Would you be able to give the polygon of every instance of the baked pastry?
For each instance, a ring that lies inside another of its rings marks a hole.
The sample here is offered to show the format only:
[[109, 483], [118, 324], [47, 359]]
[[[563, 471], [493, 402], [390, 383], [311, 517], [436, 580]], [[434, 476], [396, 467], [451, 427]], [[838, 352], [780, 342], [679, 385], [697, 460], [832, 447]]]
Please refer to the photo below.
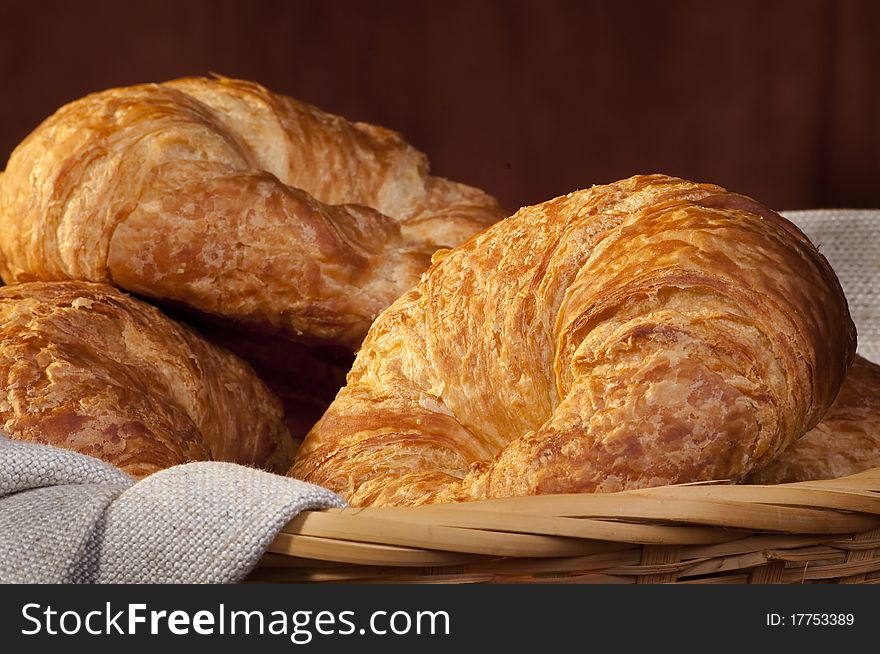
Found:
[[440, 252], [416, 288], [402, 296], [374, 322], [342, 390], [303, 443], [290, 474], [334, 489], [354, 505], [404, 505], [532, 494], [611, 491], [711, 479], [740, 481], [818, 423], [834, 399], [854, 356], [855, 333], [842, 289], [827, 262], [794, 225], [755, 201], [717, 187], [653, 174], [588, 189], [524, 209], [455, 249]]
[[435, 249], [456, 245], [504, 215], [496, 201], [480, 190], [429, 175], [426, 157], [393, 131], [362, 123], [352, 123], [249, 82], [229, 79], [185, 78], [169, 82], [106, 90], [67, 104], [46, 120], [14, 150], [0, 183], [0, 274], [5, 282], [75, 279], [112, 283], [134, 293], [240, 323], [260, 331], [357, 348], [375, 316], [417, 281]]
[[818, 425], [792, 444], [774, 460], [748, 478], [749, 483], [770, 484], [838, 478], [880, 466], [880, 366], [857, 355], [834, 403]]
[[160, 311], [107, 285], [82, 282], [36, 282], [0, 287], [0, 373], [5, 382], [0, 397], [0, 425], [9, 437], [72, 449], [108, 461], [137, 478], [186, 461], [214, 459], [264, 467], [280, 473], [288, 469], [293, 459], [293, 444], [283, 424], [280, 403], [268, 391], [247, 364], [163, 315]]
[[[426, 157], [393, 131], [362, 123], [353, 123], [250, 82], [228, 79], [185, 78], [165, 83], [113, 89], [85, 97], [60, 108], [17, 147], [0, 179], [0, 276], [7, 282], [77, 279], [111, 283], [161, 305], [248, 360], [285, 403], [290, 425], [300, 437], [319, 418], [337, 391], [373, 318], [419, 279], [436, 248], [454, 246], [505, 215], [494, 199], [474, 188], [429, 175]], [[275, 337], [271, 355], [265, 357], [266, 341]]]

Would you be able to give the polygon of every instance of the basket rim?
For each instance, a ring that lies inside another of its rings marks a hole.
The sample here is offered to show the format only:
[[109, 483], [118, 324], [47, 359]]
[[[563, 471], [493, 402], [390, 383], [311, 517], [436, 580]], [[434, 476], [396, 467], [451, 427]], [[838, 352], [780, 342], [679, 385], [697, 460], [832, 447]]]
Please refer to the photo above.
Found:
[[[730, 552], [742, 552], [742, 542], [768, 550], [852, 541], [854, 535], [880, 528], [880, 467], [837, 479], [769, 485], [735, 485], [716, 481], [665, 486], [600, 494], [544, 495], [405, 507], [335, 508], [303, 512], [286, 525], [269, 548], [269, 554], [334, 563], [402, 567], [464, 565], [488, 557], [515, 557], [535, 560], [591, 557], [647, 547], [685, 547], [692, 555], [731, 556]], [[874, 548], [873, 539], [859, 545], [864, 551]]]

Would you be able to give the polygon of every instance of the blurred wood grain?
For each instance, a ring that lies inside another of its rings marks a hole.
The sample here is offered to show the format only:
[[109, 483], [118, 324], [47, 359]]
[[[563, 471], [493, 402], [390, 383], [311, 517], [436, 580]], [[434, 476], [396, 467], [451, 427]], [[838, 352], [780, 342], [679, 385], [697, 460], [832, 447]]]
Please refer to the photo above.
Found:
[[146, 4], [102, 1], [34, 2], [0, 4], [0, 164], [27, 133], [60, 105], [84, 94], [113, 86], [214, 72], [254, 80], [352, 119], [371, 121], [396, 129], [431, 157], [434, 173], [483, 187], [512, 209], [580, 188], [642, 172], [664, 172], [723, 185], [753, 196], [778, 209], [880, 206], [880, 2], [869, 0], [616, 1], [603, 2], [488, 0], [401, 1], [307, 0], [250, 2], [226, 0], [155, 0]]

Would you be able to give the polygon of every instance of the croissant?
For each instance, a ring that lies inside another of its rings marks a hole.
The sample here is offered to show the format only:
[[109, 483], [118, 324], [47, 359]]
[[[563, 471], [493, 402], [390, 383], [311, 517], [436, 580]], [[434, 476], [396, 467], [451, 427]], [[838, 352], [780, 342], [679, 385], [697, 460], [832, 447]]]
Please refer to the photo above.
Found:
[[5, 382], [0, 398], [0, 425], [11, 438], [65, 447], [108, 461], [137, 478], [186, 461], [214, 459], [261, 466], [281, 473], [288, 469], [293, 459], [293, 443], [284, 427], [280, 404], [257, 378], [248, 365], [163, 315], [155, 308], [107, 285], [73, 281], [24, 283], [0, 288], [0, 373]]
[[748, 483], [769, 484], [838, 478], [880, 466], [880, 366], [857, 355], [835, 401], [818, 425], [792, 444], [774, 460], [748, 478]]
[[[402, 293], [414, 286], [436, 248], [454, 246], [505, 215], [495, 200], [481, 190], [429, 175], [427, 158], [395, 132], [366, 123], [353, 123], [250, 82], [230, 79], [184, 78], [165, 83], [112, 89], [79, 99], [57, 110], [15, 149], [0, 180], [0, 276], [7, 282], [76, 279], [110, 283], [158, 303], [177, 318], [186, 319], [249, 361], [286, 402], [291, 425], [312, 425], [335, 395], [373, 318]], [[270, 357], [260, 354], [267, 335], [278, 339]]]
[[372, 325], [343, 389], [304, 440], [290, 474], [331, 488], [353, 505], [405, 505], [546, 493], [601, 492], [710, 479], [741, 480], [819, 422], [836, 395], [854, 355], [855, 333], [842, 290], [827, 262], [795, 226], [755, 201], [713, 186], [652, 174], [573, 193], [522, 210], [455, 249], [440, 251], [419, 284], [382, 313]]
[[175, 303], [264, 331], [358, 347], [374, 316], [415, 283], [437, 247], [455, 245], [504, 215], [495, 200], [479, 190], [429, 175], [426, 158], [393, 131], [362, 123], [352, 123], [249, 82], [229, 79], [185, 78], [169, 82], [106, 90], [67, 104], [46, 120], [13, 151], [0, 184], [0, 274], [6, 282], [75, 279], [112, 283], [133, 293]]

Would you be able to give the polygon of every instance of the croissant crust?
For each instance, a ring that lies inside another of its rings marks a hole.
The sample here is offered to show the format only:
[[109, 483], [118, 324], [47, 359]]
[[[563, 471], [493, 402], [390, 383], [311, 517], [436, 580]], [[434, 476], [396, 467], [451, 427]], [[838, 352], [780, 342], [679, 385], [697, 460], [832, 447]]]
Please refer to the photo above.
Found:
[[544, 493], [610, 491], [710, 479], [740, 480], [775, 457], [818, 422], [834, 400], [854, 355], [855, 333], [843, 293], [827, 262], [796, 227], [759, 203], [716, 186], [652, 174], [577, 192], [520, 211], [455, 249], [438, 253], [422, 281], [378, 317], [368, 334], [343, 389], [303, 443], [290, 474], [332, 488], [354, 505], [413, 504]]
[[857, 355], [835, 401], [818, 425], [792, 444], [776, 459], [749, 477], [749, 483], [769, 484], [838, 478], [880, 466], [880, 366]]

